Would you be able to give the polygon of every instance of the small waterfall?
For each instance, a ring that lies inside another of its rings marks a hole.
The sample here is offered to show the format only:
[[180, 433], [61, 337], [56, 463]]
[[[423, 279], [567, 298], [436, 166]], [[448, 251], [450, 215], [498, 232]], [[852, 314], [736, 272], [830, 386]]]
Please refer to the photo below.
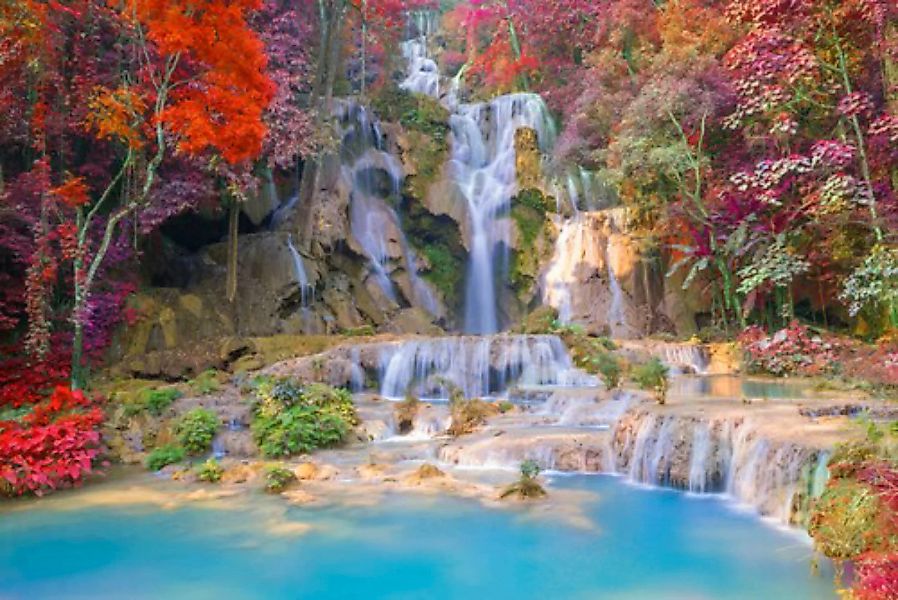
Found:
[[543, 285], [543, 302], [558, 310], [560, 323], [569, 324], [574, 317], [574, 293], [578, 284], [592, 273], [596, 271], [604, 260], [592, 219], [585, 215], [580, 214], [562, 224], [555, 246], [553, 257], [544, 276]]
[[566, 209], [574, 215], [581, 211], [585, 212], [605, 210], [614, 206], [618, 203], [617, 195], [613, 187], [594, 172], [587, 170], [582, 167], [577, 166], [569, 168], [560, 175], [553, 179], [552, 185], [556, 198], [558, 211], [561, 212]]
[[295, 275], [300, 289], [301, 297], [301, 307], [304, 309], [308, 308], [310, 299], [314, 293], [314, 288], [311, 284], [302, 258], [295, 246], [292, 239], [292, 235], [288, 235], [287, 240], [287, 244], [292, 258]]
[[595, 379], [575, 369], [561, 340], [554, 336], [528, 336], [500, 335], [496, 336], [439, 338], [412, 340], [383, 346], [380, 352], [381, 374], [380, 394], [389, 398], [402, 398], [409, 390], [421, 397], [448, 398], [453, 387], [460, 389], [467, 398], [487, 397], [504, 392], [513, 386], [542, 386], [595, 385]]
[[664, 344], [659, 347], [660, 359], [677, 373], [687, 373], [702, 374], [706, 373], [710, 362], [710, 358], [706, 347], [692, 344]]
[[688, 487], [690, 492], [699, 493], [705, 493], [709, 488], [708, 473], [712, 450], [712, 443], [710, 427], [706, 423], [702, 423], [695, 426], [690, 463]]
[[831, 454], [829, 451], [822, 451], [818, 454], [815, 467], [811, 475], [811, 483], [810, 492], [812, 498], [818, 498], [823, 494], [829, 480], [829, 474], [828, 465]]
[[350, 367], [351, 371], [350, 382], [350, 390], [354, 393], [361, 392], [365, 387], [365, 371], [362, 366], [361, 355], [361, 351], [359, 347], [355, 346], [350, 350]]
[[410, 15], [409, 24], [414, 26], [414, 36], [401, 44], [401, 52], [407, 63], [407, 76], [399, 87], [413, 93], [419, 93], [436, 98], [440, 97], [440, 76], [437, 64], [430, 56], [428, 52], [429, 38], [435, 30], [436, 15], [431, 11], [416, 11]]
[[611, 302], [608, 320], [613, 337], [626, 337], [630, 330], [626, 319], [624, 293], [614, 269], [617, 257], [613, 241], [613, 235], [618, 233], [623, 229], [624, 213], [622, 209], [608, 211], [612, 234], [607, 237], [605, 251], [605, 256], [611, 296]]
[[[293, 212], [299, 200], [299, 195], [297, 192], [278, 206], [272, 214], [268, 228], [273, 231], [278, 229], [282, 226]], [[273, 180], [269, 180], [265, 185], [270, 186], [270, 193], [276, 198], [276, 192]]]
[[657, 414], [639, 409], [624, 414], [615, 427], [613, 445], [618, 458], [617, 471], [622, 472], [635, 482], [675, 487], [697, 493], [725, 493], [734, 499], [784, 523], [790, 523], [795, 519], [796, 503], [803, 496], [819, 494], [825, 484], [827, 453], [789, 443], [772, 440], [762, 435], [754, 424], [739, 418], [705, 421], [699, 418]]
[[391, 279], [392, 261], [399, 261], [404, 267], [411, 283], [411, 303], [435, 314], [438, 309], [436, 298], [428, 284], [419, 276], [416, 258], [408, 243], [397, 214], [387, 201], [399, 197], [405, 175], [403, 167], [398, 158], [384, 150], [379, 122], [370, 118], [367, 108], [352, 101], [343, 101], [336, 104], [336, 114], [343, 126], [342, 161], [341, 175], [347, 189], [351, 190], [350, 213], [350, 225], [353, 236], [360, 246], [368, 261], [373, 278], [388, 300], [398, 304], [397, 294]]

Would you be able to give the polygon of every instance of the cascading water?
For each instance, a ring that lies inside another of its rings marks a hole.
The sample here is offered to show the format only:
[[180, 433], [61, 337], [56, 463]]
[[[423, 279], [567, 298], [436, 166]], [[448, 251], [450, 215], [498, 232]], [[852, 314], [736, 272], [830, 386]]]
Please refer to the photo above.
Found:
[[402, 398], [410, 391], [421, 397], [448, 398], [453, 388], [457, 388], [468, 398], [486, 397], [501, 393], [514, 386], [540, 386], [595, 385], [595, 379], [575, 369], [560, 339], [554, 336], [524, 336], [500, 335], [493, 336], [419, 339], [383, 346], [380, 352], [380, 394], [389, 398]]
[[401, 44], [401, 52], [407, 63], [407, 76], [399, 87], [410, 92], [423, 94], [436, 98], [440, 97], [440, 76], [437, 64], [429, 55], [428, 50], [429, 38], [435, 30], [436, 14], [431, 11], [416, 11], [410, 15], [409, 22], [410, 28], [414, 28], [414, 36]]
[[[457, 102], [458, 77], [443, 102], [450, 111], [451, 151], [449, 166], [450, 177], [466, 202], [469, 224], [469, 262], [466, 286], [464, 331], [471, 334], [493, 334], [500, 330], [497, 302], [497, 267], [508, 264], [507, 252], [511, 244], [511, 226], [508, 217], [511, 199], [517, 191], [515, 134], [518, 129], [527, 128], [536, 131], [540, 149], [547, 152], [555, 138], [554, 124], [543, 100], [536, 94], [520, 93], [501, 96], [485, 103], [461, 104]], [[433, 24], [418, 15], [416, 25], [419, 35], [403, 44], [403, 53], [408, 63], [408, 76], [401, 85], [407, 90], [440, 97], [440, 77], [435, 63], [428, 53], [428, 35]]]
[[561, 226], [553, 257], [544, 278], [543, 293], [543, 301], [558, 310], [558, 318], [561, 323], [568, 324], [574, 319], [573, 297], [576, 284], [596, 271], [604, 261], [601, 247], [596, 239], [595, 230], [588, 216], [578, 215]]
[[304, 309], [308, 308], [311, 296], [314, 294], [314, 289], [310, 282], [303, 260], [296, 248], [292, 239], [292, 235], [288, 235], [287, 240], [287, 245], [292, 258], [295, 274], [300, 291], [301, 297], [301, 307]]
[[507, 258], [498, 254], [502, 250], [507, 251], [511, 244], [511, 225], [508, 215], [511, 199], [517, 191], [515, 133], [518, 129], [529, 128], [536, 131], [541, 148], [548, 148], [554, 136], [554, 129], [544, 101], [536, 94], [513, 94], [496, 98], [488, 103], [460, 104], [450, 118], [452, 148], [449, 173], [467, 204], [470, 237], [469, 244], [470, 255], [465, 303], [465, 332], [477, 334], [496, 333], [500, 328], [497, 306], [497, 265], [507, 264]]
[[433, 314], [438, 313], [438, 305], [432, 290], [419, 276], [415, 256], [408, 243], [395, 210], [388, 203], [388, 199], [398, 197], [405, 174], [402, 165], [397, 158], [384, 149], [379, 122], [371, 119], [365, 106], [349, 101], [337, 102], [336, 115], [343, 126], [341, 154], [342, 158], [341, 176], [351, 193], [350, 210], [350, 225], [353, 236], [368, 259], [372, 275], [385, 296], [392, 302], [399, 302], [391, 277], [392, 261], [396, 260], [403, 263], [411, 285], [409, 301]]

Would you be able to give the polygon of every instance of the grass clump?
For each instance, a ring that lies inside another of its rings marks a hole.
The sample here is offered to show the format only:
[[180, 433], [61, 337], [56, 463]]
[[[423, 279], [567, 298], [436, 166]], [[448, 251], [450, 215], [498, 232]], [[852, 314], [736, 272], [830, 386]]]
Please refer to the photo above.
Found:
[[199, 466], [196, 470], [197, 479], [209, 483], [216, 483], [220, 482], [224, 474], [224, 470], [220, 463], [214, 458], [210, 458]]
[[186, 454], [183, 448], [171, 444], [159, 447], [153, 450], [147, 457], [145, 461], [145, 465], [148, 470], [155, 472], [160, 470], [168, 465], [180, 463], [185, 459]]
[[500, 498], [505, 499], [514, 496], [524, 500], [529, 500], [543, 497], [548, 494], [537, 479], [540, 472], [540, 466], [533, 460], [529, 459], [521, 462], [521, 474], [519, 480], [509, 486], [501, 493]]
[[347, 329], [342, 332], [344, 336], [349, 337], [370, 337], [375, 335], [376, 331], [374, 327], [370, 325], [363, 325], [363, 326]]
[[296, 476], [294, 472], [280, 465], [276, 465], [268, 468], [265, 473], [265, 488], [268, 493], [274, 494], [283, 492], [296, 481]]
[[186, 413], [177, 424], [176, 431], [179, 441], [185, 450], [193, 455], [201, 454], [209, 450], [213, 439], [220, 425], [219, 417], [213, 412], [203, 408], [197, 408]]
[[405, 435], [411, 432], [414, 428], [414, 421], [419, 411], [421, 403], [419, 399], [412, 394], [408, 393], [402, 402], [396, 404], [394, 410], [394, 418], [397, 430], [400, 435]]
[[485, 402], [479, 399], [465, 399], [460, 390], [454, 389], [450, 401], [451, 424], [448, 430], [449, 435], [456, 437], [472, 433], [487, 423], [487, 418], [496, 414], [499, 409], [494, 405]]
[[251, 427], [253, 436], [263, 455], [270, 458], [285, 457], [312, 452], [317, 449], [334, 446], [343, 442], [354, 425], [358, 424], [358, 418], [349, 391], [320, 384], [302, 385], [290, 379], [262, 380], [255, 389], [254, 415]]
[[599, 376], [608, 390], [615, 390], [620, 386], [622, 375], [622, 369], [619, 361], [611, 352], [599, 352], [591, 356], [589, 360], [595, 371]]

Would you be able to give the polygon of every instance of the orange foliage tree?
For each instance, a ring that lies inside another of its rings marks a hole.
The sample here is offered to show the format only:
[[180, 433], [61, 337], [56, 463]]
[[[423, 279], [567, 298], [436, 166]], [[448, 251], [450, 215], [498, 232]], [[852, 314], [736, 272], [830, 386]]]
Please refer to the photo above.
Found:
[[[213, 164], [223, 159], [231, 168], [259, 156], [266, 131], [262, 116], [273, 96], [274, 87], [266, 72], [266, 58], [262, 43], [246, 22], [248, 12], [261, 7], [258, 0], [127, 0], [109, 3], [117, 12], [131, 60], [124, 68], [117, 86], [97, 87], [90, 99], [86, 124], [98, 138], [108, 140], [120, 148], [118, 169], [93, 202], [79, 180], [69, 180], [52, 192], [74, 210], [77, 229], [73, 260], [73, 327], [72, 374], [74, 386], [80, 383], [83, 351], [84, 311], [96, 276], [120, 225], [147, 203], [160, 167], [170, 148], [185, 155], [208, 157]], [[89, 234], [96, 220], [106, 218], [99, 244], [92, 244]]]

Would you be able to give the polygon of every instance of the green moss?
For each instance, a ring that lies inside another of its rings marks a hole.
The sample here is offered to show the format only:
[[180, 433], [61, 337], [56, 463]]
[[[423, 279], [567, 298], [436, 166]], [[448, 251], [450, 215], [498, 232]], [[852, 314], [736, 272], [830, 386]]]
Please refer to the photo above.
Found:
[[543, 253], [544, 248], [539, 247], [538, 243], [540, 236], [547, 235], [547, 214], [551, 207], [549, 200], [542, 192], [536, 189], [527, 189], [519, 193], [513, 200], [511, 212], [511, 216], [516, 225], [519, 237], [517, 252], [513, 253], [510, 265], [510, 278], [512, 286], [519, 294], [532, 290], [539, 274], [541, 263], [544, 258]]
[[370, 325], [363, 325], [363, 326], [347, 329], [342, 332], [344, 336], [349, 337], [368, 337], [372, 336], [376, 334], [374, 327]]
[[414, 94], [393, 85], [384, 87], [372, 100], [372, 106], [379, 117], [384, 121], [401, 123], [407, 129], [423, 133], [441, 142], [445, 142], [448, 137], [449, 129], [449, 111], [435, 99], [424, 95]]
[[459, 289], [462, 278], [462, 266], [459, 261], [445, 244], [438, 243], [424, 246], [421, 251], [428, 263], [429, 267], [423, 274], [424, 278], [433, 284], [445, 298], [453, 298]]
[[435, 99], [428, 96], [413, 94], [396, 86], [385, 86], [372, 100], [372, 106], [379, 117], [385, 121], [399, 123], [406, 129], [408, 135], [411, 157], [416, 167], [417, 174], [407, 179], [407, 193], [419, 199], [425, 196], [430, 186], [439, 174], [448, 154], [449, 122], [449, 112]]
[[520, 191], [514, 200], [515, 204], [533, 209], [539, 213], [544, 217], [548, 212], [552, 212], [554, 208], [550, 198], [543, 194], [540, 189], [531, 188]]
[[408, 135], [410, 144], [410, 153], [416, 168], [416, 174], [407, 178], [405, 192], [415, 198], [421, 199], [425, 197], [430, 187], [436, 180], [447, 158], [449, 149], [445, 138], [435, 138], [420, 132], [410, 131]]
[[467, 254], [461, 242], [461, 233], [457, 223], [447, 216], [431, 214], [415, 197], [406, 197], [399, 211], [407, 237], [417, 254], [425, 259], [428, 265], [422, 272], [423, 278], [432, 284], [440, 292], [450, 309], [460, 305]]

